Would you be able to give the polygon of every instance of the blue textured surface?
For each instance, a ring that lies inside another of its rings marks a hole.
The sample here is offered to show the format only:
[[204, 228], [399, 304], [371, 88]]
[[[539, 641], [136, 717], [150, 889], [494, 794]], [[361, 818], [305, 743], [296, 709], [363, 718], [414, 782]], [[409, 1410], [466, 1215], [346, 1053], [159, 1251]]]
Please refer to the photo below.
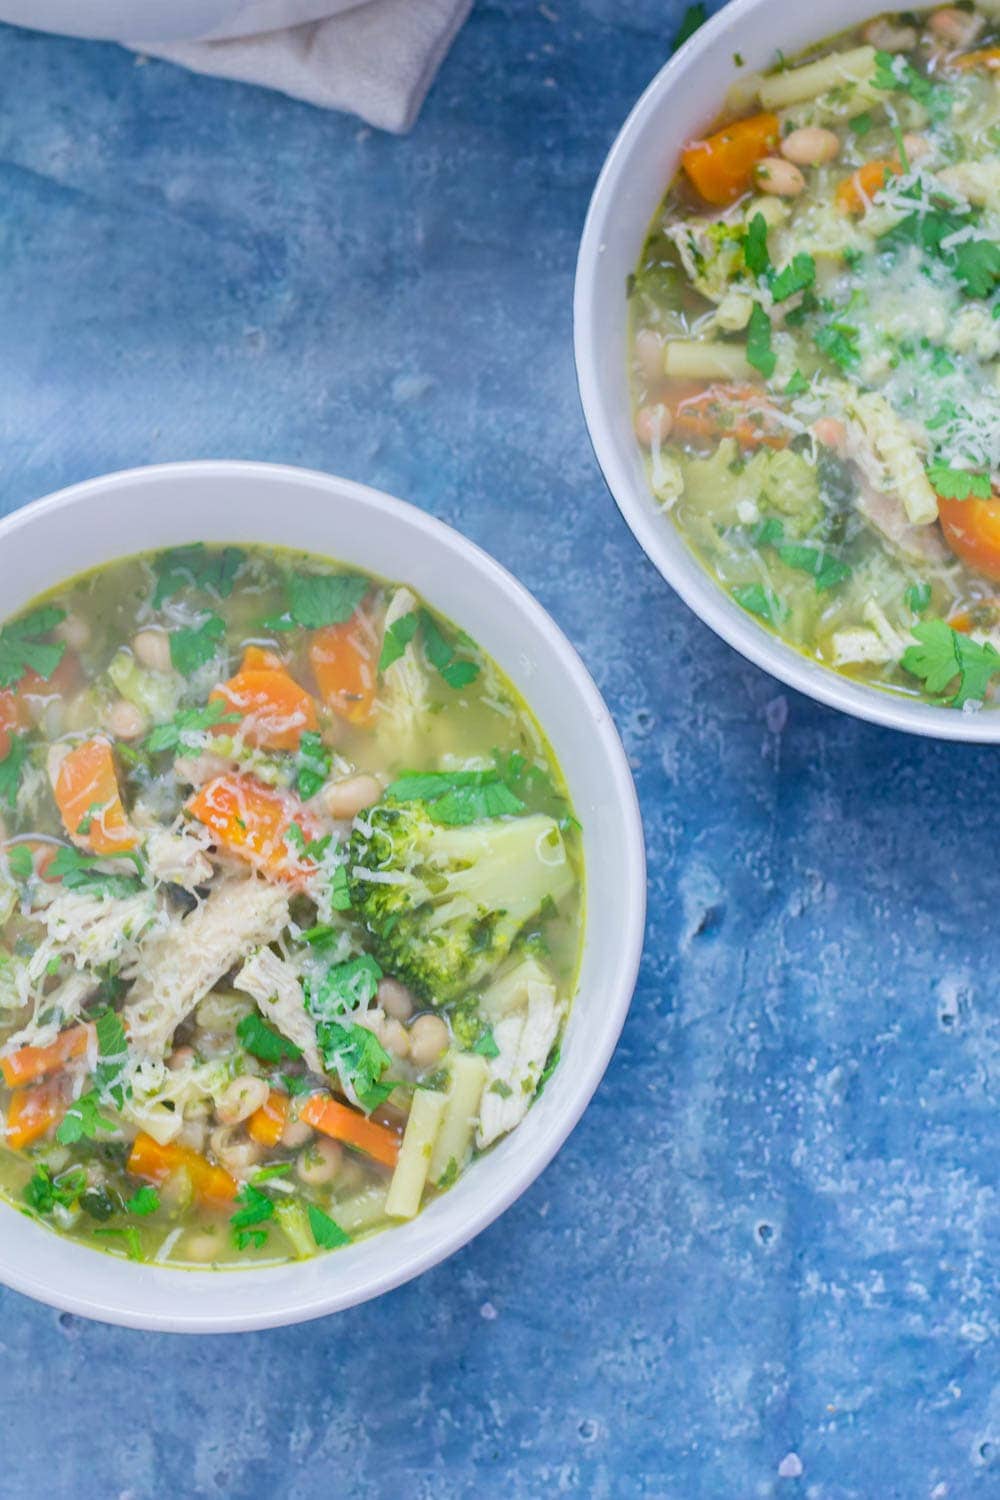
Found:
[[598, 165], [629, 105], [663, 58], [680, 6], [651, 0], [483, 0], [448, 61], [414, 135], [398, 141], [259, 91], [197, 79], [109, 48], [0, 31], [0, 510], [104, 469], [193, 456], [257, 457], [319, 466], [385, 487], [460, 525], [533, 588], [578, 645], [615, 711], [634, 763], [647, 821], [651, 880], [649, 946], [624, 1040], [591, 1110], [558, 1161], [512, 1211], [451, 1262], [378, 1303], [315, 1325], [237, 1339], [178, 1340], [88, 1325], [0, 1291], [0, 1497], [69, 1497], [407, 1497], [648, 1496], [660, 1500], [805, 1496], [812, 1500], [961, 1500], [1000, 1493], [1000, 1381], [997, 1374], [997, 1086], [1000, 1052], [994, 948], [1000, 877], [990, 786], [997, 752], [913, 741], [844, 719], [784, 691], [713, 638], [653, 575], [609, 501], [587, 444], [572, 373], [570, 295], [576, 242]]

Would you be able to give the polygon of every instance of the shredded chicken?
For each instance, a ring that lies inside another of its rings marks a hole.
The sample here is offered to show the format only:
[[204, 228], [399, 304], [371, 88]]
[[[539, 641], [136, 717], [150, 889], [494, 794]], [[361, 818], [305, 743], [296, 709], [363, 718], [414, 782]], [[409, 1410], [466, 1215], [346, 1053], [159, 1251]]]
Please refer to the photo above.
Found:
[[262, 1014], [290, 1041], [302, 1050], [307, 1065], [314, 1072], [322, 1072], [314, 1023], [306, 1011], [301, 983], [293, 967], [266, 947], [261, 947], [245, 964], [233, 982], [235, 987], [250, 996], [257, 1004]]
[[171, 883], [189, 891], [209, 883], [213, 876], [213, 867], [205, 852], [211, 841], [207, 830], [192, 827], [190, 831], [176, 832], [164, 829], [151, 833], [146, 841], [145, 850], [149, 870], [156, 880]]
[[231, 881], [223, 885], [184, 920], [155, 935], [144, 947], [142, 962], [125, 1013], [129, 1041], [140, 1050], [159, 1057], [164, 1054], [178, 1025], [249, 949], [274, 941], [289, 921], [287, 894], [277, 887], [252, 879]]
[[561, 1014], [554, 987], [547, 983], [529, 982], [526, 987], [527, 1003], [523, 1009], [508, 1011], [492, 1030], [499, 1053], [489, 1063], [489, 1076], [482, 1098], [476, 1140], [479, 1147], [484, 1148], [516, 1127], [525, 1115], [536, 1092], [541, 1074], [559, 1032]]

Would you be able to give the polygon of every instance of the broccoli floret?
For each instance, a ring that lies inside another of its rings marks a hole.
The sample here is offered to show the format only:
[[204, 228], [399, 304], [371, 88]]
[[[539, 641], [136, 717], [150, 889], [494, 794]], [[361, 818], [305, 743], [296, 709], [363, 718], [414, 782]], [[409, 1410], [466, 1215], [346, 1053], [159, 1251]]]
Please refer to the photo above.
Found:
[[505, 959], [523, 926], [548, 902], [558, 904], [574, 885], [574, 874], [556, 821], [542, 814], [492, 819], [458, 827], [435, 824], [422, 802], [397, 805], [387, 800], [359, 819], [350, 842], [349, 875], [353, 908], [370, 932], [375, 954], [385, 971], [398, 977], [435, 1004], [443, 1004], [476, 987]]

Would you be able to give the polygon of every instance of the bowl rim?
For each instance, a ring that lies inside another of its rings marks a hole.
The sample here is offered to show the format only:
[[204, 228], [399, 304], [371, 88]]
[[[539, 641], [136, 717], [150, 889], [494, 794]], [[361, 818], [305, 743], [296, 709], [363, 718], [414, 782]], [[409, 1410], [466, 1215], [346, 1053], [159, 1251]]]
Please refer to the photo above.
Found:
[[[304, 1281], [302, 1298], [262, 1311], [221, 1315], [202, 1310], [169, 1313], [116, 1305], [112, 1297], [98, 1299], [39, 1279], [29, 1266], [0, 1265], [0, 1284], [65, 1312], [123, 1326], [173, 1333], [232, 1333], [291, 1325], [360, 1305], [411, 1280], [453, 1255], [492, 1223], [527, 1190], [551, 1162], [578, 1123], [603, 1078], [619, 1040], [634, 993], [644, 944], [647, 891], [645, 845], [639, 802], [628, 759], [612, 715], [578, 652], [552, 617], [513, 574], [458, 530], [418, 507], [369, 486], [317, 470], [255, 461], [198, 460], [137, 467], [101, 475], [63, 488], [0, 517], [0, 548], [15, 531], [30, 529], [37, 520], [86, 503], [89, 497], [112, 490], [165, 482], [249, 478], [289, 482], [358, 501], [377, 516], [408, 521], [446, 554], [460, 554], [474, 564], [484, 586], [522, 614], [534, 632], [545, 638], [566, 678], [611, 776], [607, 797], [622, 822], [623, 924], [618, 930], [617, 986], [604, 999], [603, 1044], [586, 1056], [561, 1114], [513, 1171], [504, 1189], [495, 1195], [482, 1195], [479, 1204], [425, 1247], [408, 1254], [401, 1248], [400, 1263], [376, 1277], [358, 1293], [331, 1288], [308, 1295]], [[269, 1268], [226, 1273], [185, 1270], [148, 1265], [131, 1268], [148, 1274], [149, 1289], [169, 1283], [178, 1289], [195, 1278], [203, 1288], [219, 1275], [247, 1280], [267, 1276]], [[206, 527], [212, 541], [224, 541], [223, 527]], [[375, 1239], [406, 1232], [404, 1225], [381, 1232]], [[325, 1264], [322, 1255], [301, 1263], [303, 1268]], [[0, 1198], [0, 1215], [17, 1210]], [[40, 1226], [64, 1244], [76, 1244]], [[99, 1251], [87, 1251], [105, 1261], [110, 1258]], [[544, 711], [538, 719], [545, 730]]]
[[[590, 200], [578, 252], [573, 297], [574, 347], [578, 388], [592, 448], [609, 490], [639, 545], [667, 583], [703, 622], [742, 656], [787, 685], [825, 705], [878, 725], [931, 738], [974, 743], [1000, 743], [1000, 708], [977, 713], [923, 703], [854, 681], [796, 650], [754, 620], [725, 594], [657, 505], [648, 485], [640, 486], [622, 458], [608, 396], [608, 363], [597, 335], [598, 276], [607, 225], [618, 205], [618, 196], [644, 132], [652, 120], [663, 116], [675, 84], [697, 70], [720, 37], [739, 28], [759, 11], [781, 8], [781, 0], [729, 0], [672, 54], [647, 85], [628, 114], [605, 159]], [[628, 312], [622, 287], [623, 346]], [[624, 358], [619, 375], [626, 379]]]

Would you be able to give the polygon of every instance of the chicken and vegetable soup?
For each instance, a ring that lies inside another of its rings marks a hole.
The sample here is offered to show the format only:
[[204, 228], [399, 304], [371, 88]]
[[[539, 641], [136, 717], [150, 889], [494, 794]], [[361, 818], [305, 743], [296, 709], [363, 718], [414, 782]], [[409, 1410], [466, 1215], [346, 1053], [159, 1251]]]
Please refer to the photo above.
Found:
[[195, 545], [117, 563], [69, 583], [0, 628], [0, 1179], [7, 1200], [57, 1230], [122, 1257], [181, 1266], [282, 1262], [343, 1245], [382, 1225], [411, 1218], [497, 1140], [519, 1125], [556, 1063], [581, 946], [582, 875], [579, 832], [558, 768], [533, 716], [490, 658], [410, 592], [303, 555]]
[[647, 451], [652, 490], [703, 563], [735, 601], [794, 646], [847, 675], [895, 692], [960, 706], [992, 701], [1000, 681], [1000, 3], [883, 16], [813, 48], [803, 59], [736, 82], [717, 127], [687, 145], [630, 283], [632, 372], [637, 436]]

